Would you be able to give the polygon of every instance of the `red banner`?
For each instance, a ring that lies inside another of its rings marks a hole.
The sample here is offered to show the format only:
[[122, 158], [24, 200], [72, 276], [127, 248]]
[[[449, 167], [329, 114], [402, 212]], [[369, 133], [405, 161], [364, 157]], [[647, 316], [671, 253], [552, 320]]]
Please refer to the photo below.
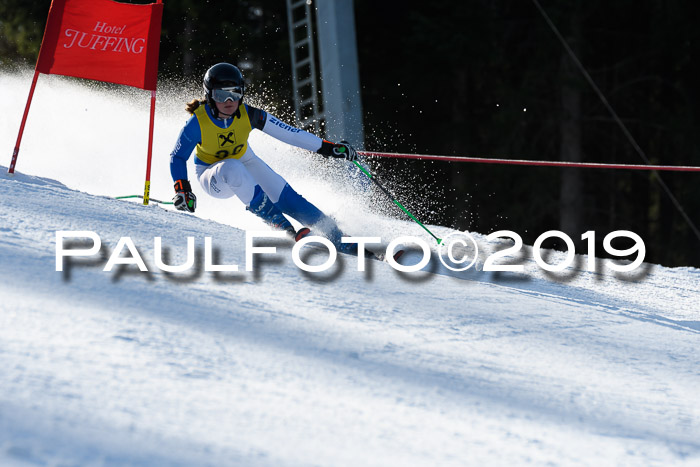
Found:
[[156, 90], [159, 47], [163, 4], [157, 3], [142, 5], [121, 3], [110, 0], [53, 0], [51, 6], [37, 65], [37, 72], [48, 74], [58, 74], [127, 85], [149, 90]]

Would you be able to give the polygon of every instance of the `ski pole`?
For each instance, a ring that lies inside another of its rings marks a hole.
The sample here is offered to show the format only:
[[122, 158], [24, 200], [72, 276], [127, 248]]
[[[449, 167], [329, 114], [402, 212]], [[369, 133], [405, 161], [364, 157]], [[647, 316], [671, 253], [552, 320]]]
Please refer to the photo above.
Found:
[[354, 164], [372, 181], [398, 206], [401, 210], [426, 231], [436, 240], [439, 245], [442, 243], [442, 239], [439, 238], [435, 235], [422, 223], [410, 212], [402, 205], [390, 191], [386, 188], [361, 164], [357, 161], [353, 161]]

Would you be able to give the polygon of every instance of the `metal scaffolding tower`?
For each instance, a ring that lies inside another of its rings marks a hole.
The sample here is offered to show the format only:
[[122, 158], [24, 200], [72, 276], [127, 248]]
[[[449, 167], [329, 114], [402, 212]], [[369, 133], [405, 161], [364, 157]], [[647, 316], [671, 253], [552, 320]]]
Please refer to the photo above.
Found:
[[288, 27], [293, 76], [293, 88], [297, 125], [304, 129], [312, 131], [316, 134], [321, 134], [323, 115], [319, 106], [319, 97], [312, 18], [311, 2], [306, 0], [286, 0], [287, 6]]
[[[347, 139], [358, 149], [363, 149], [364, 137], [354, 16], [354, 0], [287, 0], [290, 45], [293, 73], [294, 95], [297, 124], [331, 140]], [[317, 76], [316, 59], [320, 64], [320, 81]], [[319, 52], [316, 58], [316, 44]]]

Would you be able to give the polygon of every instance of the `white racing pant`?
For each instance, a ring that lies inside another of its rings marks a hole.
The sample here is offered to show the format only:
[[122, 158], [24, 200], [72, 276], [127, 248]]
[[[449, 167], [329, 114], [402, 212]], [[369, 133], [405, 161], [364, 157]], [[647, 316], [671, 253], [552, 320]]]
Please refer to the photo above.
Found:
[[197, 178], [205, 192], [214, 198], [225, 199], [236, 195], [247, 207], [253, 198], [255, 186], [259, 185], [273, 203], [277, 203], [287, 182], [254, 153], [249, 144], [247, 150], [240, 159], [225, 159], [208, 166], [195, 164]]
[[239, 159], [225, 159], [208, 166], [195, 164], [197, 177], [202, 187], [206, 193], [215, 198], [223, 199], [237, 196], [246, 206], [250, 206], [255, 194], [255, 188], [258, 184], [262, 190], [282, 213], [289, 215], [307, 227], [313, 227], [319, 233], [326, 236], [339, 246], [342, 233], [333, 219], [325, 215], [321, 211], [291, 188], [284, 179], [259, 158], [249, 146], [245, 154]]

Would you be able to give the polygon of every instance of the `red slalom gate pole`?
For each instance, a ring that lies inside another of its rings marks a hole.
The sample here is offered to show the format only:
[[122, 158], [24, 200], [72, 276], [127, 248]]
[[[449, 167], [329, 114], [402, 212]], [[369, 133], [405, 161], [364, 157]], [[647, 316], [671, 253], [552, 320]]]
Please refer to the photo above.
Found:
[[40, 72], [35, 69], [35, 71], [31, 85], [27, 102], [25, 108], [19, 131], [8, 172], [10, 174], [14, 174], [16, 164], [17, 160], [22, 137], [28, 115], [29, 110], [38, 78]]
[[405, 159], [426, 160], [458, 162], [484, 163], [489, 164], [519, 165], [538, 166], [567, 167], [591, 168], [606, 169], [619, 169], [660, 171], [700, 172], [700, 167], [690, 166], [643, 165], [627, 164], [617, 164], [574, 162], [550, 161], [538, 161], [506, 159], [478, 157], [446, 156], [392, 153], [372, 152], [363, 152], [358, 151], [359, 155], [373, 157], [381, 157]]
[[143, 200], [143, 205], [148, 205], [150, 200], [150, 180], [151, 172], [152, 150], [153, 143], [154, 121], [155, 114], [156, 92], [154, 89], [151, 93], [151, 104], [149, 122], [149, 135], [148, 142], [147, 161], [145, 181]]
[[[156, 98], [156, 90], [154, 85], [154, 90], [151, 90], [151, 103], [149, 121], [149, 133], [148, 142], [147, 159], [145, 180], [143, 200], [143, 205], [149, 205], [150, 197], [150, 188], [151, 168], [153, 141], [154, 125]], [[162, 0], [157, 0], [157, 4], [162, 4]], [[157, 63], [157, 52], [156, 54], [155, 60]]]

